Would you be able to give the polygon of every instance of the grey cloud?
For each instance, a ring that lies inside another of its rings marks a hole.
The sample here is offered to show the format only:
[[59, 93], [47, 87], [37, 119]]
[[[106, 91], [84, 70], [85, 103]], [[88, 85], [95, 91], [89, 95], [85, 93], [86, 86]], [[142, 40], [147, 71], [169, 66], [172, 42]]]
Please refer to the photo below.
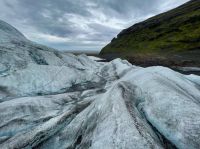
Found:
[[[63, 50], [91, 50], [98, 51], [124, 28], [125, 28], [145, 18], [162, 12], [179, 5], [189, 0], [167, 0], [123, 0], [75, 0], [8, 0], [0, 0], [0, 19], [4, 20], [17, 28], [28, 37], [32, 40]], [[52, 42], [46, 37], [50, 37], [55, 36], [57, 42]], [[48, 35], [46, 36], [40, 36], [42, 35]], [[62, 41], [57, 41], [60, 39]]]

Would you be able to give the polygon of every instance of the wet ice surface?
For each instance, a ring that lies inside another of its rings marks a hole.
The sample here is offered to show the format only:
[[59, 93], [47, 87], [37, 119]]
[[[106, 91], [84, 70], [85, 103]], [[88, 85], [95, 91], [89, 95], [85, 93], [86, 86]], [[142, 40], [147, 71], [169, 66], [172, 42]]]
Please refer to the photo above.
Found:
[[[84, 55], [76, 56], [69, 54], [64, 54], [51, 49], [31, 42], [27, 40], [17, 32], [12, 37], [16, 35], [18, 39], [2, 38], [5, 36], [1, 36], [1, 41], [8, 41], [0, 44], [0, 144], [0, 148], [5, 149], [23, 148], [27, 149], [31, 148], [40, 149], [71, 149], [75, 148], [86, 149], [90, 148], [99, 149], [144, 149], [169, 148], [192, 149], [198, 149], [200, 145], [200, 77], [195, 75], [183, 75], [167, 68], [161, 67], [153, 67], [145, 68], [134, 66], [124, 60], [118, 59], [112, 61], [108, 63], [100, 62], [96, 62]], [[6, 34], [10, 31], [14, 32], [12, 27], [6, 29]]]

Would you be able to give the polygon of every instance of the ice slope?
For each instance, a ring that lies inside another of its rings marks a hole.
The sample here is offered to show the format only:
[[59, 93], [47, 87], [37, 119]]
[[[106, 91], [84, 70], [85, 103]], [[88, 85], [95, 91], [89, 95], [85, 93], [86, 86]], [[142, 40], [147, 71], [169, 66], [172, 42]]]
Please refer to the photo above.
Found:
[[[33, 43], [27, 39], [10, 26], [4, 23], [5, 27], [0, 29], [8, 28], [11, 32], [10, 37], [1, 36], [9, 39], [7, 43], [0, 43], [0, 148], [3, 149], [66, 149], [89, 149], [169, 149], [173, 148], [188, 149], [198, 149], [200, 145], [200, 77], [193, 75], [183, 75], [170, 69], [163, 67], [152, 67], [144, 68], [131, 65], [126, 60], [116, 59], [110, 62], [96, 62], [84, 55], [75, 56], [71, 54], [64, 54], [55, 50]], [[23, 38], [12, 42], [12, 33]]]
[[1, 44], [6, 42], [19, 41], [26, 41], [27, 39], [16, 29], [7, 23], [3, 21], [0, 20], [0, 42]]
[[[55, 74], [54, 66], [48, 66], [48, 72], [44, 67], [35, 65], [31, 67], [31, 70], [19, 70], [23, 77], [20, 77], [14, 73], [12, 76], [4, 76], [4, 87], [13, 89], [12, 93], [21, 96], [21, 92], [26, 94], [27, 97], [10, 98], [6, 98], [0, 104], [0, 141], [1, 148], [105, 148], [176, 148], [174, 147], [186, 149], [191, 148], [199, 148], [200, 142], [200, 99], [199, 84], [194, 82], [193, 78], [178, 73], [163, 67], [159, 67], [139, 68], [119, 59], [108, 63], [95, 64], [96, 69], [91, 68], [91, 74], [75, 72], [76, 67], [67, 67], [61, 71], [55, 80], [59, 82], [58, 84], [52, 87], [41, 90], [48, 94], [55, 94], [53, 95], [42, 95], [38, 96], [38, 90], [30, 80], [34, 79], [42, 82], [50, 79], [48, 77]], [[79, 84], [70, 90], [66, 90], [61, 94], [62, 90], [58, 90], [64, 87], [69, 88], [71, 80], [74, 76]], [[39, 76], [33, 73], [44, 73], [43, 70], [46, 72], [45, 77]], [[11, 81], [6, 80], [10, 77], [14, 79]], [[199, 76], [194, 79], [200, 81]], [[27, 87], [22, 87], [24, 82]], [[91, 87], [91, 82], [96, 82]], [[22, 85], [17, 88], [17, 83]], [[52, 88], [58, 91], [51, 91]], [[89, 79], [86, 81], [81, 81], [85, 79]], [[31, 93], [31, 97], [27, 96]], [[32, 87], [31, 90], [28, 86]]]

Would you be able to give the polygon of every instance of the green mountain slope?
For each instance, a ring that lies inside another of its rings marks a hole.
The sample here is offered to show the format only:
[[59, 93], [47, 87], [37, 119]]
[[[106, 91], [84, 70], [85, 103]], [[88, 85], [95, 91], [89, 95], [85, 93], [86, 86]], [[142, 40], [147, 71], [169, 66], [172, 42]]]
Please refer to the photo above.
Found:
[[190, 58], [193, 57], [192, 54], [199, 54], [199, 60], [200, 58], [200, 0], [191, 0], [183, 5], [165, 13], [156, 16], [149, 19], [145, 21], [134, 25], [124, 30], [105, 47], [104, 47], [100, 53], [102, 55], [106, 55], [114, 53], [118, 54], [122, 57], [129, 57], [138, 55], [144, 57], [148, 57], [148, 55], [161, 56], [178, 55], [176, 54], [184, 55], [188, 55], [187, 52], [189, 52]]

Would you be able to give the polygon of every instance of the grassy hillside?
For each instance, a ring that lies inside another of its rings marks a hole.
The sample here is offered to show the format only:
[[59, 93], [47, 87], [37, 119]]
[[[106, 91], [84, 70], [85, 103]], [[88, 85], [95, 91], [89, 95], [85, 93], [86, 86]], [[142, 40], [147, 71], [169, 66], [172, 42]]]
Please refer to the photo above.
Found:
[[129, 28], [124, 30], [105, 47], [102, 50], [100, 54], [103, 55], [117, 53], [122, 57], [128, 57], [137, 55], [147, 57], [150, 55], [159, 56], [164, 56], [174, 54], [179, 54], [188, 55], [184, 52], [194, 53], [200, 55], [200, 0], [193, 0], [177, 8], [167, 12], [151, 18], [143, 22], [134, 25]]

